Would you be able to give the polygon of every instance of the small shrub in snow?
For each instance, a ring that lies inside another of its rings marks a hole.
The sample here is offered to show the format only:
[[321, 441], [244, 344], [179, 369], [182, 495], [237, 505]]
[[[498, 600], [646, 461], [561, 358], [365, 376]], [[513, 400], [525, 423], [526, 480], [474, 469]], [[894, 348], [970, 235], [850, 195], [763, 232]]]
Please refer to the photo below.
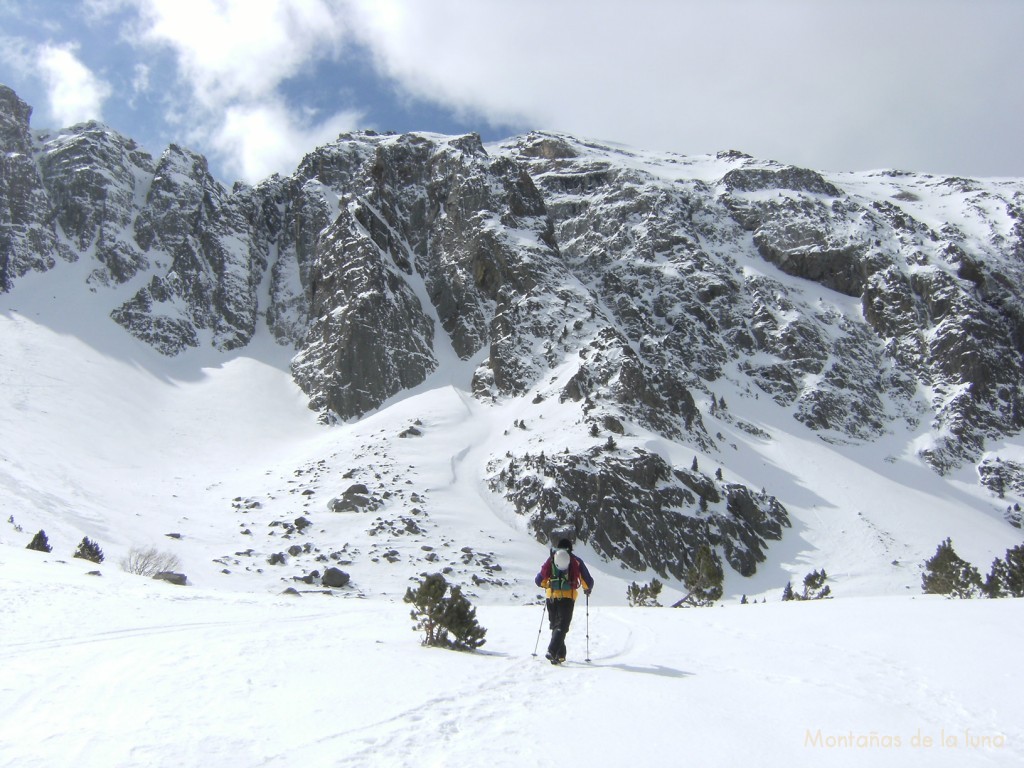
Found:
[[980, 574], [975, 567], [958, 556], [952, 546], [951, 539], [947, 537], [938, 547], [935, 555], [925, 562], [925, 571], [922, 577], [922, 588], [926, 594], [938, 594], [965, 599], [976, 597], [982, 592], [982, 584]]
[[828, 577], [823, 568], [821, 571], [815, 570], [805, 576], [803, 580], [803, 593], [794, 591], [791, 581], [787, 584], [782, 593], [782, 601], [804, 601], [831, 598], [831, 587], [825, 584]]
[[803, 583], [803, 593], [800, 599], [807, 600], [824, 599], [831, 596], [831, 587], [825, 583], [828, 577], [824, 569], [820, 571], [815, 570], [805, 576]]
[[657, 599], [664, 585], [657, 578], [653, 578], [649, 585], [641, 585], [635, 582], [631, 583], [627, 589], [627, 596], [628, 602], [631, 607], [661, 607]]
[[48, 544], [48, 539], [44, 531], [40, 529], [34, 536], [26, 548], [30, 550], [34, 550], [48, 553], [52, 551], [52, 547]]
[[121, 568], [128, 573], [150, 577], [162, 572], [175, 571], [181, 567], [180, 559], [174, 554], [158, 551], [155, 547], [145, 549], [132, 548], [127, 557], [121, 560]]
[[1008, 550], [1004, 559], [995, 559], [983, 588], [984, 593], [991, 598], [1014, 597], [1024, 597], [1024, 545], [1020, 545]]
[[410, 616], [416, 623], [414, 629], [424, 631], [424, 645], [452, 648], [458, 650], [473, 650], [484, 644], [486, 631], [476, 621], [476, 610], [464, 596], [459, 586], [450, 586], [442, 574], [437, 573], [425, 576], [416, 589], [409, 588], [404, 598], [405, 602], [414, 605]]
[[73, 556], [73, 557], [87, 560], [98, 564], [103, 562], [104, 555], [101, 549], [95, 542], [91, 541], [88, 537], [84, 537]]

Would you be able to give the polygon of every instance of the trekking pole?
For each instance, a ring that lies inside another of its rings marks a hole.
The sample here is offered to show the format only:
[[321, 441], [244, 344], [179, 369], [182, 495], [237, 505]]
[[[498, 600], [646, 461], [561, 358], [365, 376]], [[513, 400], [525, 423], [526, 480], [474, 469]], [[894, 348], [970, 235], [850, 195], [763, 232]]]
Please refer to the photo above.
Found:
[[537, 657], [537, 648], [538, 648], [544, 621], [546, 614], [546, 609], [547, 605], [545, 600], [544, 602], [541, 621], [539, 626], [537, 635], [537, 639], [535, 643], [535, 648], [532, 656]]
[[589, 594], [585, 593], [586, 605], [586, 657], [585, 662], [590, 663], [591, 661], [589, 647]]

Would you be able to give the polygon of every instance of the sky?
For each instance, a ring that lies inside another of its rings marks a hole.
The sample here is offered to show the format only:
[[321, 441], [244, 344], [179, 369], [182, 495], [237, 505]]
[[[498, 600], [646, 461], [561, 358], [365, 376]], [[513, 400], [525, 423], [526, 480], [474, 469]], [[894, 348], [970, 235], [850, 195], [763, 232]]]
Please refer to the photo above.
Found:
[[219, 180], [256, 182], [274, 173], [290, 174], [305, 153], [349, 130], [476, 132], [489, 142], [533, 130], [549, 130], [646, 149], [702, 155], [732, 148], [762, 158], [830, 171], [888, 168], [965, 176], [1024, 176], [1024, 45], [1024, 2], [1014, 0], [718, 0], [165, 0], [0, 0], [0, 80], [33, 107], [33, 129], [57, 129], [90, 119], [100, 120], [157, 155], [172, 141], [204, 154]]

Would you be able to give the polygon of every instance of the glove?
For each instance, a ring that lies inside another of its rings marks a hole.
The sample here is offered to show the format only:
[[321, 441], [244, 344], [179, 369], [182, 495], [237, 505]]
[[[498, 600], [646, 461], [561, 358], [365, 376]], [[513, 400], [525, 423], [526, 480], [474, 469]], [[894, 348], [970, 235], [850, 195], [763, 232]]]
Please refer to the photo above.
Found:
[[584, 592], [585, 596], [589, 596], [591, 593], [591, 589], [587, 588], [589, 589], [584, 589]]

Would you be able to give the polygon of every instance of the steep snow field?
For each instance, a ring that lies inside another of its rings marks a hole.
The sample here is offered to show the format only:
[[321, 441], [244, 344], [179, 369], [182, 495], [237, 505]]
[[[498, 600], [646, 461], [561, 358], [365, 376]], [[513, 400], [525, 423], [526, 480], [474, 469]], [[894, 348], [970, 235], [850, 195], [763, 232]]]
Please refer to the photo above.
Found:
[[[580, 548], [599, 582], [588, 610], [581, 602], [570, 638], [570, 665], [558, 670], [532, 656], [542, 617], [531, 578], [545, 555], [512, 510], [486, 492], [487, 460], [508, 450], [558, 450], [558, 403], [482, 405], [467, 395], [470, 366], [453, 365], [356, 424], [320, 427], [287, 374], [287, 355], [263, 338], [242, 353], [191, 352], [171, 361], [119, 331], [106, 317], [116, 298], [82, 291], [81, 265], [59, 265], [65, 275], [26, 276], [0, 304], [0, 766], [266, 766], [630, 764], [639, 757], [672, 765], [1015, 765], [1024, 757], [1024, 733], [1019, 716], [1021, 601], [955, 602], [920, 596], [920, 564], [946, 536], [982, 571], [1021, 538], [967, 470], [941, 479], [915, 460], [915, 434], [899, 434], [866, 446], [829, 446], [769, 403], [725, 392], [732, 420], [708, 420], [709, 430], [724, 434], [731, 455], [697, 456], [704, 470], [720, 464], [729, 476], [778, 495], [795, 522], [752, 580], [728, 574], [725, 606], [702, 610], [626, 608], [625, 585], [654, 575], [626, 572]], [[482, 652], [463, 654], [421, 648], [401, 596], [426, 567], [424, 545], [465, 584], [488, 634]], [[352, 585], [335, 593], [280, 594], [320, 562], [300, 554], [285, 568], [266, 565], [266, 556], [298, 542], [348, 555]], [[123, 573], [117, 563], [134, 547], [152, 546], [178, 555], [191, 586], [176, 587]], [[327, 512], [327, 501], [364, 477], [389, 494], [382, 509], [354, 516]], [[779, 603], [783, 585], [823, 566], [837, 599], [814, 604]], [[640, 434], [627, 440], [688, 466], [695, 451]], [[107, 555], [101, 567], [70, 557], [83, 535], [96, 540]], [[373, 530], [373, 520], [414, 514], [421, 534]], [[308, 538], [286, 540], [278, 524], [304, 515], [313, 521]], [[46, 529], [52, 554], [24, 550], [38, 529]], [[482, 562], [499, 563], [489, 582], [471, 582]], [[770, 442], [735, 427], [740, 419], [771, 433]], [[667, 584], [663, 604], [679, 598], [678, 584]], [[767, 603], [739, 605], [743, 593]], [[512, 426], [528, 414], [532, 430]], [[397, 437], [412, 425], [421, 436]]]

